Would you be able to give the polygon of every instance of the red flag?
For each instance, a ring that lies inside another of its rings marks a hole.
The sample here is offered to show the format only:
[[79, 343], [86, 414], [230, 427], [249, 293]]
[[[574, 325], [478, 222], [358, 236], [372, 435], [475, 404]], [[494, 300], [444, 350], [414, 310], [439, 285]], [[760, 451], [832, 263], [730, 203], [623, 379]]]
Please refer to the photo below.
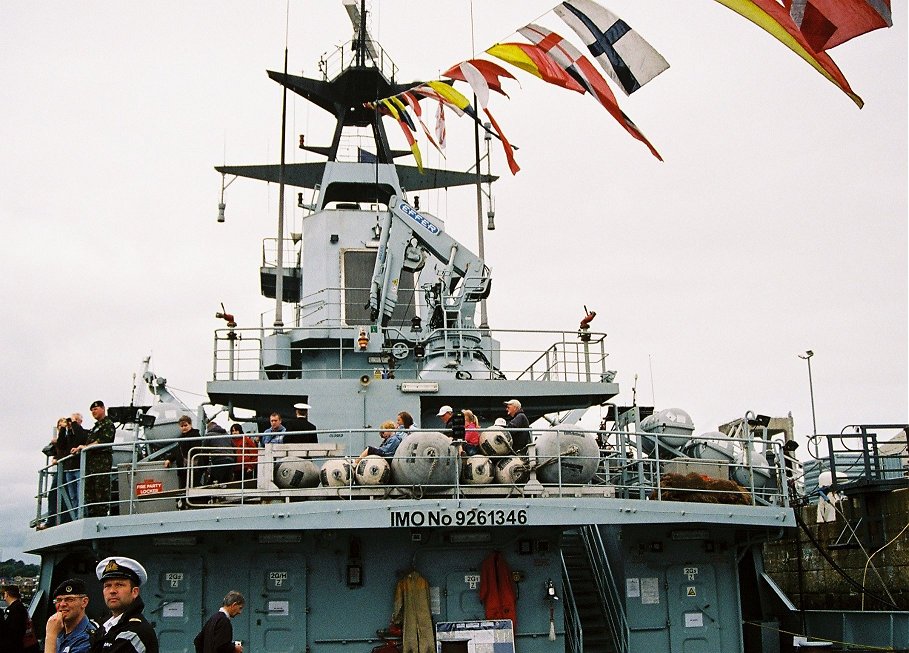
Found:
[[832, 48], [862, 34], [884, 27], [892, 27], [891, 0], [783, 0], [791, 16], [810, 46], [817, 52]]
[[417, 98], [411, 92], [404, 92], [401, 95], [414, 112], [421, 127], [425, 135], [430, 142], [444, 158], [445, 154], [433, 138], [427, 126], [422, 119], [422, 111]]
[[[500, 77], [504, 77], [516, 79], [511, 73], [501, 66], [493, 62], [481, 59], [470, 59], [461, 63], [466, 63], [472, 65], [484, 78], [490, 89], [508, 97], [501, 85]], [[443, 72], [443, 76], [462, 81], [468, 81], [465, 76], [460, 63]]]
[[509, 167], [514, 176], [520, 169], [514, 158], [513, 152], [513, 148], [505, 137], [494, 118], [487, 108], [483, 108], [485, 113], [489, 119], [492, 126], [498, 135], [503, 147]]

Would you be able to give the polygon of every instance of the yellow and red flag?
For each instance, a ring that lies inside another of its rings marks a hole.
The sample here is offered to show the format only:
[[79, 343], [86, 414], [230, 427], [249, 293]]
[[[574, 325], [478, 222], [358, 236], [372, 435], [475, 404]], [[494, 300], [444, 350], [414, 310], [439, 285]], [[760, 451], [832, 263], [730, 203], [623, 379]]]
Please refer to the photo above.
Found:
[[521, 43], [503, 43], [494, 45], [486, 50], [487, 53], [519, 68], [552, 84], [581, 93], [585, 92], [584, 88], [574, 79], [569, 75], [541, 49], [534, 45]]
[[775, 0], [716, 0], [721, 4], [741, 15], [762, 28], [792, 50], [845, 93], [861, 108], [864, 102], [852, 89], [841, 71], [829, 56], [823, 51], [815, 51], [785, 8]]

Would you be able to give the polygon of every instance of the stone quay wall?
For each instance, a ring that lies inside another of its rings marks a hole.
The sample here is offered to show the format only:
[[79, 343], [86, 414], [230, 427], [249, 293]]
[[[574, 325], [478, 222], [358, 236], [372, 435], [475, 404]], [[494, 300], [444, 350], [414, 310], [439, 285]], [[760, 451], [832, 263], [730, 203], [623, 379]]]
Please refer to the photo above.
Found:
[[[840, 547], [834, 545], [847, 525], [839, 512], [836, 522], [816, 523], [817, 505], [811, 505], [797, 509], [817, 541], [825, 548], [835, 562], [852, 578], [872, 593], [886, 597], [888, 590], [900, 610], [909, 610], [909, 528], [897, 537], [909, 521], [909, 488], [894, 491], [874, 497], [875, 506], [879, 506], [886, 539], [883, 544], [895, 538], [889, 545], [876, 553], [872, 550], [865, 552], [858, 546]], [[804, 533], [799, 530], [801, 546], [797, 548], [796, 529], [787, 529], [783, 539], [764, 544], [765, 570], [797, 606], [803, 609], [829, 610], [833, 609], [862, 610], [862, 592], [843, 578], [817, 550]], [[893, 609], [866, 595], [864, 601], [864, 610]], [[798, 570], [798, 554], [801, 558], [803, 581], [801, 598], [799, 593]], [[848, 516], [850, 506], [846, 505], [841, 508]], [[870, 554], [871, 564], [865, 567]]]

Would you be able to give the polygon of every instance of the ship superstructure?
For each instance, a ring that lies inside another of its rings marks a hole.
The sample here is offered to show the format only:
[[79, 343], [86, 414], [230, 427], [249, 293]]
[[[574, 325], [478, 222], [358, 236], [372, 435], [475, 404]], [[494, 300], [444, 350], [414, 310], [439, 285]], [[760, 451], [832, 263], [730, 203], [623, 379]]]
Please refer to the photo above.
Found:
[[[149, 587], [142, 592], [164, 652], [187, 651], [205, 618], [230, 588], [247, 596], [247, 609], [233, 626], [248, 653], [365, 651], [398, 637], [389, 627], [397, 583], [416, 572], [425, 578], [440, 651], [740, 651], [765, 635], [743, 623], [765, 615], [757, 545], [795, 522], [789, 505], [783, 446], [750, 414], [735, 438], [717, 432], [699, 436], [686, 412], [614, 403], [619, 389], [606, 365], [605, 334], [590, 331], [588, 321], [566, 332], [494, 329], [477, 318], [481, 303], [492, 296], [492, 273], [482, 258], [451, 236], [442, 220], [418, 207], [417, 192], [493, 181], [486, 175], [410, 167], [396, 163], [378, 112], [368, 104], [405, 88], [384, 51], [360, 28], [354, 41], [353, 56], [336, 76], [313, 79], [269, 72], [275, 81], [337, 117], [331, 144], [302, 146], [326, 159], [316, 163], [218, 167], [221, 174], [249, 177], [303, 189], [298, 201], [308, 209], [300, 233], [274, 241], [259, 274], [264, 294], [290, 307], [287, 321], [241, 329], [231, 320], [217, 332], [209, 402], [254, 435], [264, 429], [270, 414], [301, 402], [317, 407], [315, 443], [271, 443], [257, 450], [253, 470], [240, 469], [229, 482], [215, 484], [202, 473], [219, 456], [237, 456], [201, 437], [192, 450], [185, 489], [162, 461], [176, 444], [171, 411], [152, 405], [123, 412], [144, 433], [120, 456], [115, 475], [119, 488], [105, 517], [86, 517], [84, 489], [77, 507], [58, 489], [48, 511], [72, 520], [34, 533], [29, 549], [42, 555], [44, 593], [65, 577], [90, 578], [96, 560], [113, 553], [139, 558], [149, 571]], [[403, 410], [416, 420], [390, 463], [373, 457], [352, 463], [367, 445], [376, 444], [381, 423]], [[444, 428], [438, 417], [441, 407], [470, 408], [481, 420], [482, 454], [466, 456], [462, 430]], [[535, 440], [527, 451], [513, 451], [509, 432], [493, 424], [511, 398], [521, 398]], [[510, 618], [489, 608], [490, 560], [504, 561], [515, 604]], [[372, 131], [372, 155], [345, 159], [344, 133], [352, 129]], [[599, 405], [608, 417], [591, 431], [559, 417]], [[213, 410], [205, 405], [195, 414], [202, 431]], [[42, 475], [41, 495], [47, 497], [53, 466]], [[91, 606], [103, 605], [95, 590]]]

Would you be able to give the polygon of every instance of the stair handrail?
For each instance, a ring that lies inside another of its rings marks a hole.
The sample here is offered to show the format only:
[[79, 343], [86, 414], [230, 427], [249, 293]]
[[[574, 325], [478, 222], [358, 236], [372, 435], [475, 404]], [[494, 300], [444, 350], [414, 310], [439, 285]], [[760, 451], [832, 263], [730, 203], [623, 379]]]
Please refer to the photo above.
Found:
[[614, 582], [614, 577], [599, 530], [595, 525], [581, 527], [580, 532], [584, 544], [585, 552], [591, 565], [602, 612], [606, 618], [616, 649], [616, 653], [629, 653], [628, 647], [630, 634], [624, 609], [619, 592]]
[[583, 653], [583, 631], [573, 591], [571, 585], [565, 557], [564, 550], [561, 555], [562, 580], [563, 586], [562, 591], [564, 603], [565, 623], [566, 649], [569, 653]]

